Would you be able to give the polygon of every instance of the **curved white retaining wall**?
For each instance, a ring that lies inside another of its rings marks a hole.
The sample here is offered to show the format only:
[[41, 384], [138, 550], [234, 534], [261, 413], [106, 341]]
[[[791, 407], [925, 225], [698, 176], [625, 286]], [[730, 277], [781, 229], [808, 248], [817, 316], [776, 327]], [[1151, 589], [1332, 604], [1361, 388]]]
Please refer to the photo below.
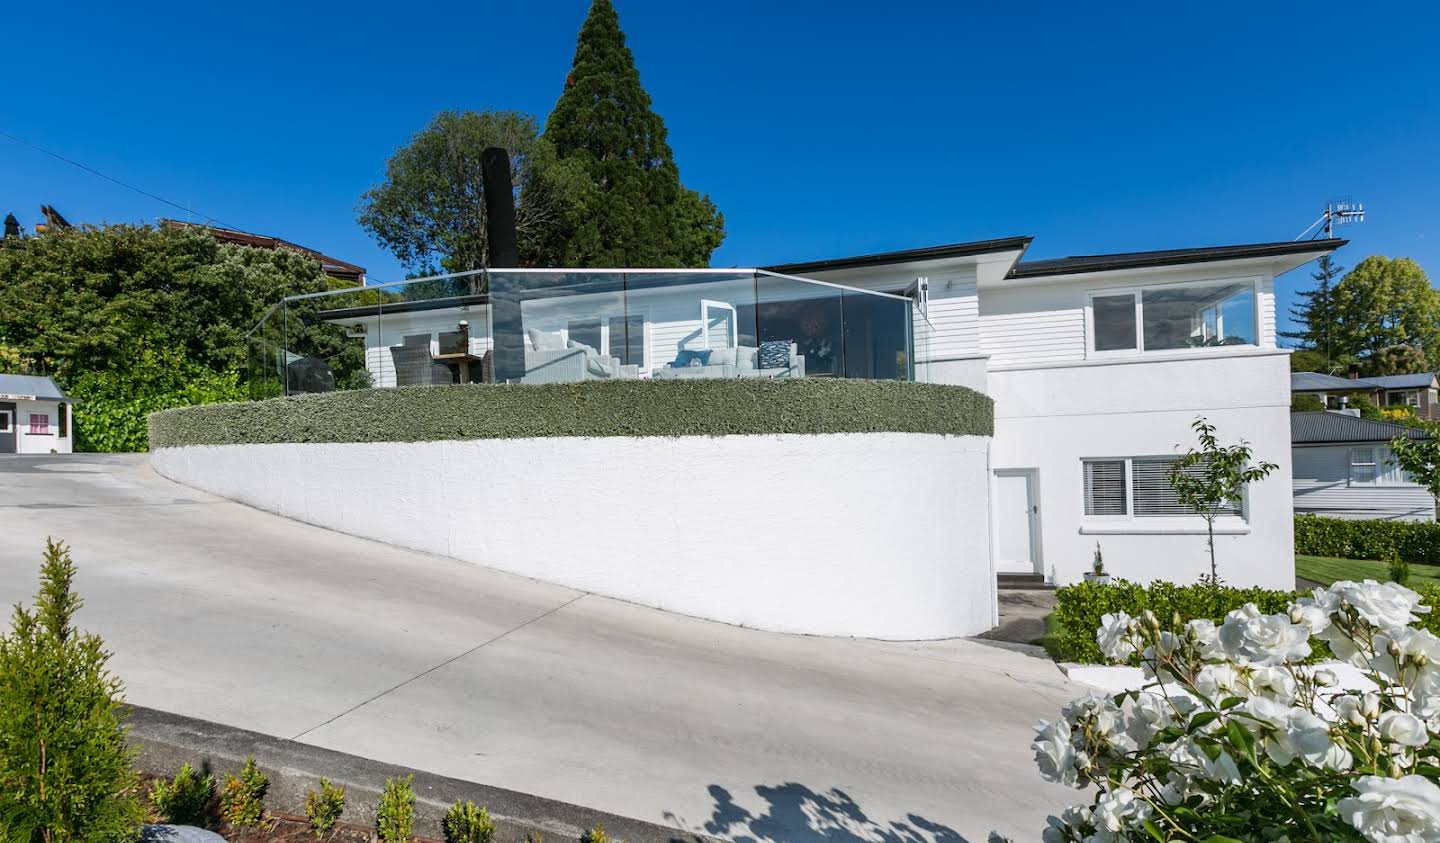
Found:
[[188, 485], [311, 524], [685, 614], [774, 631], [897, 639], [930, 639], [979, 633], [994, 626], [996, 607], [990, 548], [988, 438], [914, 434], [833, 434], [660, 438], [536, 438], [403, 443], [277, 444], [167, 448], [151, 454], [157, 472]]

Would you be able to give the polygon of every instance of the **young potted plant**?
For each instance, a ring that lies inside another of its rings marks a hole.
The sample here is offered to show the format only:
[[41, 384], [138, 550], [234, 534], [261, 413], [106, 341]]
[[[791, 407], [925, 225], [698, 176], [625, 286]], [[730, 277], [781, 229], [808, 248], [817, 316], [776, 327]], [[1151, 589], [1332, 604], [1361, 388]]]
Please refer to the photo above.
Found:
[[1104, 568], [1102, 551], [1099, 542], [1097, 542], [1093, 557], [1092, 566], [1091, 571], [1084, 573], [1084, 581], [1100, 584], [1110, 584], [1111, 578]]

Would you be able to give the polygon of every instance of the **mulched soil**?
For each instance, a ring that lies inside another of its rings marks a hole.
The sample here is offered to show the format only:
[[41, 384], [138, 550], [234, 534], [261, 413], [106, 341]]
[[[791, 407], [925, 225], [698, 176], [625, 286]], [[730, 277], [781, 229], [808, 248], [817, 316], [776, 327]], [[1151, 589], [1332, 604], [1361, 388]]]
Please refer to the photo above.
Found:
[[[262, 828], [233, 829], [225, 825], [215, 830], [230, 843], [371, 843], [375, 840], [373, 829], [352, 824], [342, 823], [325, 836], [318, 839], [311, 830], [305, 817], [286, 814], [273, 813], [267, 815], [267, 825]], [[441, 843], [430, 838], [413, 838], [418, 843]]]

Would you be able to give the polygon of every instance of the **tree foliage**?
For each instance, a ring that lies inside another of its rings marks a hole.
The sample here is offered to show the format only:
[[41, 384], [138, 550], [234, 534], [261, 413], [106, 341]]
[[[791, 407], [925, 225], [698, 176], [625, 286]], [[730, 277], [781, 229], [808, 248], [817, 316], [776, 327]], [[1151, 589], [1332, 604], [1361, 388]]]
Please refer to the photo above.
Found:
[[1429, 439], [1417, 440], [1406, 436], [1396, 437], [1390, 444], [1390, 449], [1396, 464], [1413, 478], [1415, 482], [1425, 486], [1440, 507], [1440, 424], [1426, 421], [1418, 421], [1411, 425], [1425, 429]]
[[[1311, 276], [1316, 282], [1314, 289], [1296, 292], [1300, 302], [1291, 308], [1292, 319], [1301, 327], [1298, 331], [1281, 333], [1283, 337], [1298, 340], [1303, 347], [1315, 350], [1328, 360], [1337, 352], [1334, 346], [1335, 322], [1333, 295], [1335, 281], [1344, 269], [1327, 253], [1318, 259], [1316, 269]], [[1295, 371], [1324, 371], [1317, 369], [1291, 369]]]
[[1431, 368], [1440, 363], [1440, 293], [1433, 289], [1423, 269], [1412, 259], [1371, 256], [1362, 261], [1335, 286], [1332, 301], [1336, 352], [1331, 355], [1347, 354], [1363, 358], [1391, 346], [1412, 345], [1422, 349]]
[[0, 839], [22, 843], [116, 843], [136, 839], [143, 813], [132, 791], [136, 782], [122, 716], [122, 683], [106, 669], [110, 656], [99, 637], [76, 630], [73, 618], [83, 603], [73, 590], [75, 567], [66, 546], [48, 541], [34, 608], [15, 607], [10, 634], [0, 637]]
[[575, 225], [556, 231], [556, 240], [547, 251], [553, 264], [590, 267], [705, 266], [724, 238], [724, 220], [710, 199], [682, 186], [663, 120], [653, 110], [610, 0], [594, 0], [579, 34], [573, 62], [562, 93], [546, 123], [545, 136], [562, 160], [577, 162], [593, 186], [584, 214]]
[[1368, 377], [1421, 373], [1431, 370], [1424, 348], [1413, 344], [1398, 344], [1377, 349], [1360, 360], [1360, 375]]
[[481, 157], [484, 148], [499, 147], [509, 151], [516, 212], [516, 234], [523, 264], [552, 264], [558, 256], [548, 252], [562, 231], [576, 226], [590, 192], [589, 181], [576, 165], [558, 160], [549, 141], [540, 136], [535, 117], [512, 111], [483, 112], [443, 111], [388, 159], [385, 181], [366, 192], [360, 200], [359, 222], [406, 267], [417, 274], [469, 271], [490, 265]]
[[[315, 260], [299, 253], [219, 243], [204, 230], [157, 228], [142, 224], [67, 229], [23, 240], [0, 251], [0, 342], [10, 366], [54, 377], [76, 400], [76, 447], [87, 450], [126, 450], [144, 447], [144, 413], [167, 407], [239, 398], [247, 356], [246, 336], [264, 313], [284, 296], [326, 290], [332, 283]], [[312, 323], [299, 332], [295, 345], [325, 357], [338, 376], [363, 366], [363, 348], [336, 326]]]
[[1262, 479], [1278, 468], [1274, 463], [1262, 462], [1252, 465], [1252, 448], [1243, 439], [1239, 444], [1227, 447], [1219, 444], [1215, 427], [1200, 417], [1191, 423], [1201, 446], [1197, 449], [1193, 448], [1173, 464], [1169, 478], [1179, 503], [1193, 510], [1206, 521], [1211, 569], [1209, 584], [1218, 586], [1220, 582], [1214, 547], [1214, 522], [1221, 512], [1242, 500], [1246, 486]]

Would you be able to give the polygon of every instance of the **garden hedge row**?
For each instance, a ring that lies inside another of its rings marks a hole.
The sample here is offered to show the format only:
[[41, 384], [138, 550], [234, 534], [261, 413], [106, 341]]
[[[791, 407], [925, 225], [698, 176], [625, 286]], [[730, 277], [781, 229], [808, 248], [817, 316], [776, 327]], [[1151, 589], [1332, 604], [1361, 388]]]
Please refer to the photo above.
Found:
[[468, 385], [371, 389], [333, 392], [239, 403], [222, 403], [165, 410], [149, 416], [150, 447], [273, 443], [404, 442], [493, 438], [647, 436], [715, 436], [737, 434], [802, 434], [896, 432], [990, 436], [993, 431], [993, 402], [989, 397], [960, 386], [854, 379], [761, 380], [757, 379], [599, 381], [549, 385]]
[[[1220, 624], [1227, 613], [1250, 602], [1255, 602], [1263, 613], [1285, 613], [1289, 603], [1298, 597], [1309, 596], [1309, 592], [1289, 592], [1255, 588], [1211, 587], [1199, 584], [1184, 585], [1162, 582], [1141, 585], [1122, 580], [1108, 584], [1081, 583], [1058, 588], [1054, 619], [1060, 628], [1052, 633], [1047, 642], [1047, 649], [1056, 660], [1084, 663], [1105, 663], [1094, 638], [1103, 615], [1123, 611], [1135, 618], [1148, 609], [1156, 615], [1164, 629], [1178, 633], [1190, 619], [1208, 618]], [[1417, 586], [1412, 588], [1423, 596], [1422, 604], [1433, 607], [1416, 625], [1440, 634], [1440, 586]], [[1173, 623], [1178, 613], [1179, 624]]]
[[1392, 553], [1409, 563], [1440, 565], [1440, 523], [1369, 520], [1353, 520], [1298, 514], [1295, 518], [1295, 553], [1305, 555], [1388, 561]]

